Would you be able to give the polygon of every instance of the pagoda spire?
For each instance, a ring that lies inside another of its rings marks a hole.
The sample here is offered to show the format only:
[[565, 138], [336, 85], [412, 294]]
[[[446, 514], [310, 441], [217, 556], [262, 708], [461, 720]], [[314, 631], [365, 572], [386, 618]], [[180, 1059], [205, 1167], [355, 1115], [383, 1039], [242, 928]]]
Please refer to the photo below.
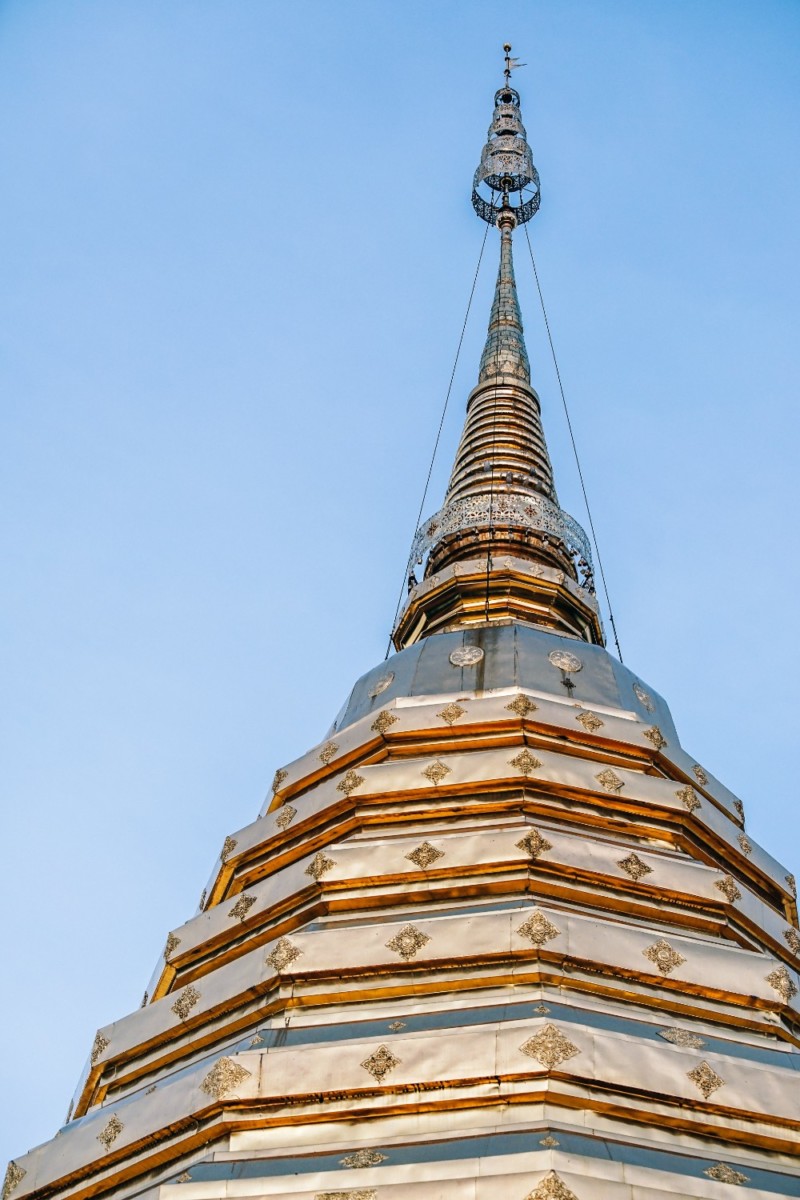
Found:
[[[594, 590], [589, 541], [579, 524], [559, 507], [542, 421], [539, 396], [533, 387], [513, 266], [513, 231], [537, 214], [541, 188], [521, 117], [519, 93], [509, 85], [510, 47], [506, 47], [506, 83], [495, 95], [494, 113], [473, 183], [472, 202], [477, 215], [500, 231], [500, 261], [486, 340], [478, 370], [478, 381], [467, 399], [467, 414], [442, 510], [422, 525], [414, 540], [409, 568], [409, 597], [392, 637], [399, 649], [429, 634], [512, 619], [602, 644], [603, 634]], [[421, 581], [415, 571], [422, 566]]]

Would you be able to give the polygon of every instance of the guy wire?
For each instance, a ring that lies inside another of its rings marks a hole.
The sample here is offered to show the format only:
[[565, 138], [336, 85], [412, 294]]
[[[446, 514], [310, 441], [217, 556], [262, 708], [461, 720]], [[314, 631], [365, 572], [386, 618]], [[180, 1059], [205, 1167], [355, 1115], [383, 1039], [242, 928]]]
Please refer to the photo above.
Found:
[[524, 229], [535, 280], [560, 392], [586, 510], [596, 555], [611, 626], [620, 663], [623, 659], [598, 542], [578, 452], [552, 336], [528, 230], [526, 224]]
[[[455, 356], [429, 466], [412, 538], [419, 528], [429, 487], [455, 376], [480, 269], [489, 229], [487, 223], [482, 241]], [[392, 645], [392, 637], [396, 624], [403, 598], [403, 590], [408, 584], [408, 570], [400, 589], [384, 660], [388, 658]]]

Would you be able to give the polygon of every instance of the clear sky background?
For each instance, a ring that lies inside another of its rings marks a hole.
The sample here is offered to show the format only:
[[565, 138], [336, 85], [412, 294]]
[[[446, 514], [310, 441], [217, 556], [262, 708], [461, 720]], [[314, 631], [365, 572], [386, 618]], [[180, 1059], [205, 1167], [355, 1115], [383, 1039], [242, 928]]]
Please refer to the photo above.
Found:
[[[167, 932], [190, 916], [225, 835], [253, 819], [275, 769], [321, 739], [355, 678], [382, 659], [483, 230], [468, 201], [508, 38], [528, 66], [515, 75], [544, 197], [531, 228], [627, 664], [669, 699], [685, 746], [745, 800], [750, 834], [797, 871], [798, 504], [800, 5], [794, 0], [556, 0], [275, 3], [271, 0], [0, 0], [0, 392], [2, 399], [3, 954], [0, 1161], [54, 1134], [98, 1026], [135, 1009]], [[518, 278], [532, 364], [563, 506], [585, 520], [529, 266], [518, 253]], [[485, 333], [498, 248], [491, 234], [426, 511], [439, 507]]]

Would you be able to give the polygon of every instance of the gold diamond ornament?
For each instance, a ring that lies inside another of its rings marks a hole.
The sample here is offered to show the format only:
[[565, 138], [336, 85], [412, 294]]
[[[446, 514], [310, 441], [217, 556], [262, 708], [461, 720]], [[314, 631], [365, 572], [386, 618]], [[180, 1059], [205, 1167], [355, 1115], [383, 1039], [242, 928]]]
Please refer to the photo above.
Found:
[[243, 922], [252, 906], [257, 902], [257, 896], [242, 893], [229, 911], [229, 917], [238, 919]]
[[619, 861], [617, 865], [632, 879], [636, 881], [645, 876], [652, 873], [653, 869], [645, 863], [632, 851], [628, 856]]
[[277, 942], [271, 952], [266, 958], [266, 963], [272, 966], [275, 971], [280, 973], [284, 968], [292, 963], [302, 955], [302, 951], [286, 937], [281, 937]]
[[785, 940], [794, 954], [796, 955], [800, 954], [800, 933], [793, 927], [788, 927], [783, 934]]
[[559, 936], [561, 932], [547, 917], [542, 911], [536, 910], [517, 929], [517, 933], [539, 948], [549, 941]]
[[643, 731], [643, 737], [647, 739], [652, 745], [656, 751], [659, 751], [668, 745], [667, 741], [658, 726], [654, 726]]
[[297, 814], [297, 810], [289, 804], [285, 804], [280, 809], [275, 822], [278, 828], [283, 832], [287, 829], [294, 819]]
[[673, 1027], [659, 1030], [659, 1036], [665, 1040], [673, 1044], [683, 1048], [693, 1048], [697, 1049], [702, 1048], [706, 1044], [703, 1038], [696, 1034], [690, 1031]]
[[284, 769], [276, 769], [271, 786], [273, 794], [277, 793], [280, 789], [282, 784], [288, 777], [288, 772]]
[[384, 735], [394, 724], [398, 722], [399, 718], [385, 709], [380, 712], [371, 726], [371, 731]]
[[101, 1032], [97, 1032], [94, 1041], [91, 1052], [90, 1059], [91, 1065], [94, 1066], [110, 1043], [108, 1038], [104, 1036]]
[[395, 952], [406, 961], [413, 959], [422, 947], [430, 941], [430, 937], [410, 924], [405, 927], [386, 944], [387, 948]]
[[363, 784], [364, 778], [353, 770], [349, 769], [337, 785], [337, 790], [348, 796], [355, 790]]
[[521, 694], [511, 702], [505, 706], [506, 710], [516, 713], [520, 718], [524, 719], [534, 712], [538, 710], [538, 706], [525, 695]]
[[306, 869], [304, 873], [318, 881], [330, 870], [337, 864], [320, 849], [315, 855]]
[[707, 1062], [703, 1061], [691, 1071], [687, 1072], [687, 1076], [697, 1087], [707, 1100], [712, 1093], [724, 1085], [725, 1081], [715, 1072]]
[[466, 709], [456, 702], [450, 702], [444, 709], [437, 713], [437, 716], [451, 726], [462, 716], [466, 713]]
[[402, 1062], [383, 1044], [375, 1052], [362, 1062], [361, 1066], [371, 1074], [380, 1083]]
[[624, 782], [612, 769], [608, 768], [601, 772], [595, 777], [597, 781], [605, 791], [614, 794], [619, 794], [625, 785]]
[[532, 829], [518, 842], [516, 843], [516, 847], [524, 851], [534, 860], [541, 854], [552, 849], [552, 844], [547, 841], [538, 830]]
[[691, 813], [695, 811], [701, 807], [701, 803], [695, 791], [689, 784], [675, 792], [676, 796], [687, 810]]
[[662, 975], [667, 976], [677, 967], [686, 961], [685, 957], [671, 947], [665, 939], [660, 939], [641, 953], [654, 964]]
[[718, 1163], [703, 1172], [706, 1176], [714, 1180], [731, 1184], [738, 1185], [748, 1182], [750, 1177], [741, 1172], [735, 1170], [725, 1163]]
[[741, 898], [741, 893], [734, 880], [730, 875], [726, 875], [722, 879], [714, 881], [714, 886], [723, 893], [731, 904]]
[[105, 1148], [106, 1152], [110, 1151], [111, 1146], [118, 1137], [124, 1128], [123, 1123], [115, 1114], [110, 1119], [101, 1132], [97, 1135], [97, 1139]]
[[200, 1086], [202, 1091], [213, 1098], [219, 1100], [240, 1085], [243, 1081], [251, 1076], [251, 1072], [227, 1057], [220, 1058], [203, 1080]]
[[201, 997], [199, 992], [190, 984], [180, 993], [174, 1003], [172, 1004], [171, 1009], [181, 1020], [185, 1021], [191, 1011], [199, 1001]]
[[335, 756], [339, 749], [338, 744], [333, 741], [329, 741], [318, 755], [320, 761], [325, 765], [329, 765], [332, 760]]
[[526, 1198], [526, 1200], [579, 1200], [576, 1196], [563, 1182], [555, 1171], [551, 1171]]
[[542, 766], [542, 762], [526, 748], [508, 762], [512, 766], [527, 778], [532, 772]]
[[345, 1156], [340, 1161], [342, 1166], [349, 1168], [353, 1168], [360, 1169], [378, 1165], [388, 1159], [388, 1156], [378, 1151], [368, 1148], [364, 1148]]
[[450, 767], [438, 760], [437, 760], [422, 771], [423, 776], [430, 780], [434, 785], [438, 785], [451, 771]]
[[781, 964], [766, 977], [766, 981], [782, 998], [787, 1003], [796, 995], [798, 990], [796, 985], [785, 966]]
[[555, 1025], [549, 1023], [535, 1035], [527, 1040], [520, 1048], [523, 1053], [537, 1061], [548, 1069], [552, 1069], [559, 1064], [580, 1053], [579, 1049], [561, 1033]]
[[404, 857], [413, 863], [421, 869], [425, 870], [433, 863], [444, 856], [444, 852], [436, 848], [429, 841], [425, 841]]
[[591, 711], [584, 711], [576, 716], [576, 720], [587, 732], [592, 733], [603, 727], [605, 724], [601, 718]]

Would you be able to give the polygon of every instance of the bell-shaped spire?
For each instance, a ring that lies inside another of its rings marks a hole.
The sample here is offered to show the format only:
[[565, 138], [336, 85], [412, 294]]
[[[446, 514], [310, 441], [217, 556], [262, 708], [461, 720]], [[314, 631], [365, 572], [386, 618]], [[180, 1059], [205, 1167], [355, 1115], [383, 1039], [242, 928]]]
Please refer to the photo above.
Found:
[[[473, 184], [472, 201], [478, 215], [500, 230], [500, 263], [485, 346], [480, 361], [477, 384], [467, 400], [467, 416], [442, 510], [422, 525], [414, 540], [409, 568], [409, 597], [393, 635], [398, 649], [422, 637], [461, 626], [518, 620], [601, 644], [604, 638], [592, 582], [590, 545], [582, 528], [559, 507], [541, 420], [540, 400], [533, 388], [514, 273], [512, 242], [514, 228], [535, 216], [540, 201], [539, 180], [521, 120], [519, 94], [507, 85], [495, 95], [495, 111]], [[421, 581], [415, 573], [419, 565], [424, 569]]]

